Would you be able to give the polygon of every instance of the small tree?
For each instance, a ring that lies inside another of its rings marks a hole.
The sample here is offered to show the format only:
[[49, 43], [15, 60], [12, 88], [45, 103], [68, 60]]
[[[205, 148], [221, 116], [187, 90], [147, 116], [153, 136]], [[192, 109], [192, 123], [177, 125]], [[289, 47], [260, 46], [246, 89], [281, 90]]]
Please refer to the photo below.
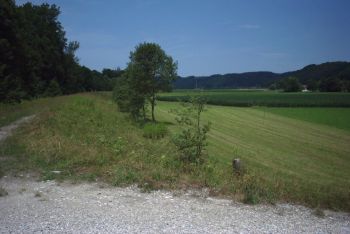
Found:
[[185, 162], [198, 164], [204, 162], [203, 154], [206, 144], [206, 135], [210, 128], [210, 124], [209, 122], [203, 125], [201, 123], [201, 115], [205, 108], [205, 100], [199, 96], [191, 97], [188, 103], [182, 103], [183, 108], [179, 110], [177, 109], [171, 111], [177, 115], [175, 119], [183, 128], [181, 132], [173, 137], [173, 141], [180, 153], [180, 159]]

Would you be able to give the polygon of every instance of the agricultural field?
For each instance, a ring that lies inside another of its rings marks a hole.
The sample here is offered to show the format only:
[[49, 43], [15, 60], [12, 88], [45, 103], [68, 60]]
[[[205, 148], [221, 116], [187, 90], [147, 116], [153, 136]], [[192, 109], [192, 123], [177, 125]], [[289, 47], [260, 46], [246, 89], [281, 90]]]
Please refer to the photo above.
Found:
[[283, 108], [259, 107], [256, 109], [263, 111], [291, 118], [305, 121], [313, 123], [325, 125], [334, 127], [340, 129], [350, 131], [350, 108], [336, 108], [332, 107], [332, 108], [325, 107], [321, 108], [316, 107], [310, 108], [299, 107], [295, 108]]
[[194, 90], [176, 90], [170, 93], [163, 93], [158, 96], [158, 100], [165, 101], [184, 101], [188, 100], [188, 97], [194, 95], [203, 95], [207, 100], [208, 104], [227, 106], [239, 106], [243, 107], [254, 106], [283, 107], [350, 107], [350, 93], [322, 93], [318, 92], [302, 93], [301, 92], [295, 93], [286, 93], [278, 91], [260, 90], [235, 90], [229, 89], [227, 90]]
[[[312, 206], [344, 210], [350, 211], [350, 133], [345, 126], [330, 126], [314, 117], [308, 120], [296, 117], [286, 111], [278, 113], [272, 108], [246, 108], [208, 105], [203, 115], [203, 121], [211, 121], [211, 129], [208, 136], [207, 163], [186, 171], [177, 159], [177, 153], [171, 139], [180, 129], [171, 110], [180, 108], [180, 103], [159, 101], [156, 108], [156, 120], [168, 129], [164, 133], [165, 137], [158, 139], [147, 138], [142, 125], [132, 122], [127, 114], [119, 112], [109, 93], [91, 93], [42, 99], [13, 106], [2, 106], [2, 123], [6, 123], [15, 118], [36, 112], [36, 117], [33, 122], [20, 128], [15, 134], [0, 145], [0, 155], [7, 155], [1, 162], [0, 170], [4, 172], [21, 172], [27, 170], [38, 170], [44, 179], [69, 179], [74, 181], [85, 180], [93, 181], [102, 180], [114, 185], [122, 186], [137, 183], [145, 192], [154, 189], [174, 189], [190, 187], [208, 187], [212, 195], [231, 197], [251, 203], [285, 201]], [[232, 173], [231, 163], [233, 158], [240, 158], [246, 170], [240, 177]], [[335, 109], [339, 118], [347, 119], [348, 111], [341, 109]], [[63, 172], [60, 174], [54, 174], [55, 169]], [[323, 110], [310, 108], [316, 111]]]

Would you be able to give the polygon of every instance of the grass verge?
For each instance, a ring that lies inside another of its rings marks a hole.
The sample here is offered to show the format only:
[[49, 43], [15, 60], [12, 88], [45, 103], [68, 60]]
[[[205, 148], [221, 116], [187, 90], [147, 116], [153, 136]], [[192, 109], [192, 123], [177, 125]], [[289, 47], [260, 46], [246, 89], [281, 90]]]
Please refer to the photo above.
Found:
[[[228, 196], [250, 203], [284, 201], [290, 201], [317, 207], [350, 210], [349, 198], [350, 192], [349, 176], [350, 135], [346, 132], [328, 127], [287, 118], [251, 108], [239, 108], [210, 106], [202, 118], [212, 121], [212, 129], [209, 133], [208, 159], [204, 165], [186, 167], [178, 158], [176, 150], [170, 139], [170, 133], [156, 140], [143, 137], [144, 130], [129, 120], [128, 116], [119, 112], [107, 93], [81, 94], [38, 101], [43, 106], [34, 121], [19, 128], [14, 135], [0, 144], [0, 154], [2, 158], [0, 171], [9, 172], [28, 170], [39, 170], [43, 179], [70, 179], [75, 181], [84, 180], [91, 181], [102, 180], [117, 186], [124, 186], [136, 183], [145, 191], [156, 189], [200, 188], [209, 187], [211, 195], [221, 195]], [[161, 125], [166, 123], [169, 133], [179, 131], [170, 110], [179, 107], [177, 103], [159, 102], [156, 115]], [[245, 163], [246, 172], [238, 176], [232, 173], [231, 160], [238, 157]]]

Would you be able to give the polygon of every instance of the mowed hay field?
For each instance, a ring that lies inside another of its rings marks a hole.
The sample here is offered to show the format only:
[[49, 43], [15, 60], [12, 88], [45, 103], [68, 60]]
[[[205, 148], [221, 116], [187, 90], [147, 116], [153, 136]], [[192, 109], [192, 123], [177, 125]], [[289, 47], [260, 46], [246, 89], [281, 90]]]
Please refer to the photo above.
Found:
[[[314, 204], [321, 200], [327, 200], [327, 198], [341, 199], [345, 206], [349, 206], [350, 198], [350, 132], [327, 126], [285, 117], [254, 108], [225, 107], [209, 105], [203, 119], [212, 123], [212, 128], [209, 134], [208, 154], [229, 167], [233, 158], [241, 158], [246, 165], [247, 169], [253, 172], [267, 184], [263, 186], [272, 186], [279, 195], [287, 199], [305, 201]], [[178, 108], [178, 104], [171, 102], [159, 102], [158, 107], [158, 118], [163, 121], [173, 121], [174, 117], [169, 114], [169, 109]]]
[[[187, 187], [208, 187], [212, 195], [222, 195], [253, 203], [261, 201], [273, 202], [280, 201], [289, 201], [306, 205], [345, 210], [350, 211], [350, 132], [345, 130], [323, 124], [314, 123], [272, 113], [264, 109], [229, 107], [208, 105], [207, 110], [203, 115], [203, 120], [212, 122], [208, 138], [208, 160], [204, 165], [184, 170], [182, 165], [177, 159], [177, 152], [171, 141], [172, 135], [180, 129], [169, 110], [181, 107], [177, 102], [158, 102], [156, 108], [156, 119], [167, 126], [168, 132], [163, 139], [148, 139], [143, 136], [143, 130], [141, 125], [130, 120], [128, 115], [117, 110], [116, 104], [112, 102], [110, 93], [91, 93], [36, 100], [13, 106], [3, 106], [1, 111], [4, 124], [17, 117], [37, 113], [33, 122], [18, 129], [14, 135], [0, 144], [0, 175], [12, 171], [21, 173], [26, 170], [38, 170], [44, 179], [101, 180], [120, 186], [137, 183], [145, 192], [151, 189], [175, 189]], [[231, 162], [233, 158], [241, 158], [247, 172], [240, 176], [232, 174]], [[347, 114], [339, 110], [338, 116]], [[59, 169], [60, 174], [51, 173]]]
[[350, 108], [338, 108], [334, 107], [328, 108], [317, 108], [319, 107], [307, 108], [302, 107], [296, 108], [270, 108], [260, 107], [259, 106], [260, 110], [283, 116], [291, 118], [319, 124], [326, 125], [350, 131]]

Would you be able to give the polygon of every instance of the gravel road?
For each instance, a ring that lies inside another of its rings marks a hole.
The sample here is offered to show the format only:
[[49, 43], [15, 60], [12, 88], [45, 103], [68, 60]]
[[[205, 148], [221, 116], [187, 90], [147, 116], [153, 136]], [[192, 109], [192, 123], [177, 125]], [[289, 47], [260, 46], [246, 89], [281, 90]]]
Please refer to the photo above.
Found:
[[53, 181], [39, 182], [32, 178], [25, 176], [21, 178], [7, 176], [0, 179], [0, 185], [7, 190], [8, 195], [0, 198], [0, 233], [350, 233], [350, 214], [325, 211], [325, 217], [321, 218], [314, 215], [312, 210], [304, 207], [285, 204], [279, 204], [275, 206], [265, 205], [250, 206], [228, 200], [197, 196], [193, 193], [174, 193], [163, 191], [157, 191], [149, 193], [142, 193], [135, 187], [121, 188], [102, 186], [96, 183], [88, 183], [72, 185], [67, 182], [60, 184]]

